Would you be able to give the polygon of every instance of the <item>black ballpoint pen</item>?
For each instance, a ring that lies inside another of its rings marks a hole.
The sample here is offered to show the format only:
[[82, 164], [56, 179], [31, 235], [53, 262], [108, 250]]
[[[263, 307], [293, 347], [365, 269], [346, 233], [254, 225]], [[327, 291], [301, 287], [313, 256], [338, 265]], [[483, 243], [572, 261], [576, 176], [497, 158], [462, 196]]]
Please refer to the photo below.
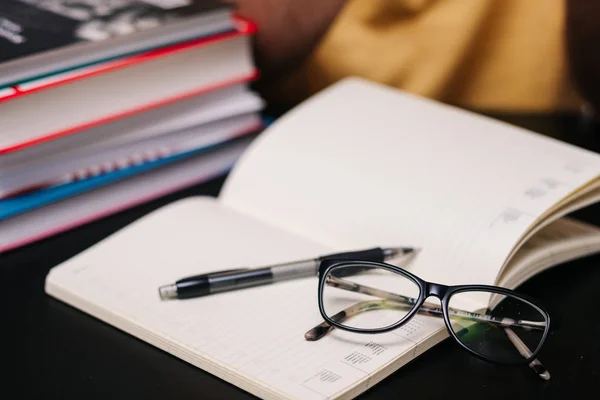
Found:
[[320, 263], [325, 259], [344, 260], [356, 260], [382, 262], [397, 257], [416, 253], [417, 249], [408, 247], [396, 247], [392, 248], [375, 248], [364, 250], [332, 254], [315, 258], [278, 264], [256, 268], [242, 268], [215, 272], [187, 277], [170, 284], [159, 287], [159, 294], [161, 299], [179, 299], [192, 298], [227, 291], [273, 283], [285, 280], [314, 276], [318, 274]]

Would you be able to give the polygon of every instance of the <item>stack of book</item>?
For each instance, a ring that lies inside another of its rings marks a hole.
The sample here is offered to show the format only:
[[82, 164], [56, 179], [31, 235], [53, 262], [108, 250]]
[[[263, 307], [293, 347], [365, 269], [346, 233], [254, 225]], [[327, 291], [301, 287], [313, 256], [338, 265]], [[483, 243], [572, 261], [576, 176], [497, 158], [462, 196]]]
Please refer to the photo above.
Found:
[[0, 11], [0, 252], [21, 246], [182, 188], [226, 173], [264, 125], [259, 114], [263, 106], [261, 98], [250, 90], [249, 83], [258, 75], [252, 60], [250, 39], [256, 28], [251, 22], [238, 18], [229, 4], [215, 0], [56, 0], [5, 0]]

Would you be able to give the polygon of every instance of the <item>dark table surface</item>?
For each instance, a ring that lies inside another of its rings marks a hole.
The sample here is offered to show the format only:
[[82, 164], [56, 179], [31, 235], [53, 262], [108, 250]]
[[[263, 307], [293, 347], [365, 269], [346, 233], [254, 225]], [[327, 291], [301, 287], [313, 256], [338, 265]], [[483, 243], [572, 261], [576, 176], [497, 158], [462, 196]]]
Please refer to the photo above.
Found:
[[[134, 220], [167, 203], [191, 195], [217, 195], [223, 182], [222, 178], [162, 198], [32, 245], [0, 255], [0, 338], [2, 370], [0, 377], [3, 398], [54, 398], [67, 399], [114, 398], [230, 398], [243, 399], [253, 397], [238, 388], [58, 301], [44, 294], [44, 281], [49, 269], [93, 244]], [[363, 394], [363, 399], [411, 398], [472, 398], [476, 399], [513, 398], [600, 398], [600, 256], [591, 256], [584, 259], [558, 266], [535, 277], [518, 289], [537, 298], [549, 309], [555, 323], [548, 340], [539, 357], [553, 375], [549, 382], [540, 381], [527, 367], [499, 367], [474, 359], [448, 339]], [[501, 119], [600, 152], [600, 130], [574, 116], [496, 116]], [[593, 206], [576, 214], [583, 219], [600, 224], [600, 207]]]

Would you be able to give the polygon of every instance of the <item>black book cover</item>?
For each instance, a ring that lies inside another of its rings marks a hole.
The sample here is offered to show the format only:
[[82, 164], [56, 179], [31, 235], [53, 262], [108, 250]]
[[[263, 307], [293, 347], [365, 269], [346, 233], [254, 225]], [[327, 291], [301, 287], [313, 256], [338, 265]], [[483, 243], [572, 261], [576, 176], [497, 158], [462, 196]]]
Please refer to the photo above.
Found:
[[208, 11], [231, 6], [218, 0], [0, 0], [0, 63], [73, 44], [78, 42], [106, 40], [116, 36], [132, 34], [143, 29], [149, 29], [174, 21], [201, 15]]

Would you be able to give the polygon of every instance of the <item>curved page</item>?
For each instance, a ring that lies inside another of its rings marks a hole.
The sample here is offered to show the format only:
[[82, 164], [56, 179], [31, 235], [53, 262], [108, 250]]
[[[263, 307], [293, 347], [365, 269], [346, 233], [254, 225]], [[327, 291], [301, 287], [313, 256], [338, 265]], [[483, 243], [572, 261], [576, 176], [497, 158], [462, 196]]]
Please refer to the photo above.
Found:
[[600, 157], [596, 154], [504, 123], [356, 78], [349, 78], [315, 96], [276, 122], [257, 139], [238, 163], [223, 190], [221, 200], [230, 207], [298, 235], [316, 240], [334, 248], [358, 248], [374, 245], [410, 245], [423, 248], [411, 269], [425, 279], [447, 284], [481, 283], [491, 285], [511, 250], [534, 222], [563, 198], [587, 185], [600, 174]]

